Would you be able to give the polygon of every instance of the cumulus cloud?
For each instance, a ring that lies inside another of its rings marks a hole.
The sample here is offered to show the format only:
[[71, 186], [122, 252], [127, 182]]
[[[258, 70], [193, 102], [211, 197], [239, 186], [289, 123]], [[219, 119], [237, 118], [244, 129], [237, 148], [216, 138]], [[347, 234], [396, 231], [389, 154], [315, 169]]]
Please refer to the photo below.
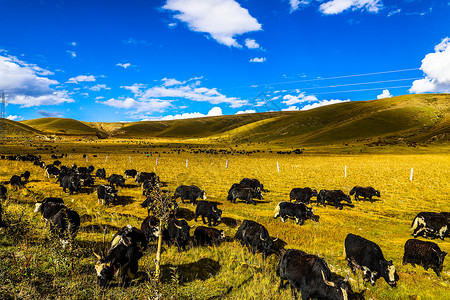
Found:
[[209, 34], [215, 40], [221, 44], [231, 47], [243, 47], [236, 41], [235, 37], [246, 33], [261, 30], [261, 26], [256, 19], [251, 16], [246, 8], [241, 7], [239, 3], [233, 0], [167, 0], [163, 8], [178, 13], [173, 16], [179, 20], [186, 23], [192, 31], [200, 32]]
[[260, 49], [260, 45], [255, 41], [257, 40], [247, 38], [245, 41], [245, 46], [250, 49]]
[[10, 115], [6, 117], [6, 119], [14, 121], [22, 120], [23, 118], [23, 117], [15, 115]]
[[296, 111], [300, 110], [298, 107], [294, 106], [290, 106], [290, 107], [282, 109], [282, 111]]
[[164, 82], [164, 86], [171, 86], [183, 84], [186, 82], [181, 82], [175, 79], [165, 78], [163, 78], [162, 81]]
[[208, 112], [207, 116], [220, 116], [224, 113], [222, 113], [222, 109], [219, 107], [214, 107]]
[[78, 75], [80, 76], [73, 77], [69, 79], [66, 83], [77, 83], [75, 84], [82, 82], [92, 82], [96, 81], [96, 78], [92, 75], [87, 75], [89, 76], [83, 75]]
[[363, 9], [373, 13], [377, 13], [383, 6], [380, 0], [331, 0], [320, 5], [320, 11], [324, 14], [338, 14], [350, 9], [355, 10]]
[[197, 118], [213, 116], [221, 116], [222, 114], [222, 109], [219, 107], [213, 107], [206, 115], [199, 112], [187, 113], [178, 114], [174, 115], [169, 115], [161, 117], [149, 118], [144, 119], [143, 121], [156, 120], [173, 120], [184, 119]]
[[166, 100], [154, 99], [140, 99], [136, 100], [130, 97], [126, 97], [128, 98], [110, 99], [102, 102], [100, 101], [95, 101], [98, 103], [117, 108], [128, 109], [132, 109], [138, 112], [161, 112], [165, 109], [171, 106], [171, 101]]
[[311, 2], [311, 0], [289, 0], [289, 3], [291, 8], [291, 12], [298, 10], [301, 6], [305, 6], [310, 4]]
[[90, 87], [89, 90], [95, 91], [106, 90], [110, 90], [111, 88], [107, 86], [105, 85], [107, 84], [97, 84], [97, 85]]
[[51, 86], [59, 85], [58, 81], [43, 77], [54, 73], [32, 64], [29, 64], [13, 56], [5, 54], [0, 51], [0, 89], [6, 93], [8, 103], [21, 105], [23, 107], [58, 104], [66, 102], [73, 102], [66, 91], [56, 90]]
[[123, 68], [126, 69], [131, 66], [131, 63], [118, 63], [115, 65]]
[[307, 110], [313, 109], [319, 107], [329, 105], [346, 102], [349, 102], [350, 100], [351, 99], [343, 100], [331, 99], [333, 100], [322, 100], [315, 103], [310, 104], [306, 105], [302, 108], [301, 109], [302, 111]]
[[383, 90], [382, 94], [378, 95], [377, 98], [377, 99], [381, 99], [393, 97], [390, 93], [391, 92], [387, 89], [386, 89], [384, 90]]
[[256, 58], [251, 59], [250, 62], [257, 63], [261, 63], [266, 61], [266, 58], [264, 57], [259, 58], [255, 57]]
[[256, 113], [256, 110], [253, 110], [252, 109], [248, 110], [240, 111], [236, 112], [236, 115], [241, 114], [242, 114]]
[[304, 93], [300, 93], [300, 94], [296, 96], [292, 95], [287, 95], [283, 96], [283, 100], [285, 100], [281, 102], [289, 106], [295, 104], [297, 104], [310, 101], [316, 101], [318, 100], [315, 96], [311, 95], [306, 96]]
[[425, 78], [414, 81], [409, 91], [411, 93], [441, 92], [447, 93], [450, 92], [450, 38], [446, 37], [443, 41], [434, 47], [435, 52], [427, 54], [423, 60], [420, 69], [426, 74]]

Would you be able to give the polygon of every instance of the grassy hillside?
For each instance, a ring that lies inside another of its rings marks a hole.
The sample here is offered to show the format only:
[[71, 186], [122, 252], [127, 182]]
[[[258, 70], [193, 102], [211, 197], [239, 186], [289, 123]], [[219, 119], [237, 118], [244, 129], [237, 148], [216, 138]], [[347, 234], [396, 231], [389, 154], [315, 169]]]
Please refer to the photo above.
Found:
[[97, 135], [99, 131], [94, 128], [85, 124], [85, 123], [73, 119], [57, 118], [41, 118], [32, 120], [22, 121], [21, 123], [29, 126], [39, 130], [48, 134], [76, 135]]
[[18, 122], [5, 119], [5, 127], [6, 125], [5, 131], [5, 135], [6, 137], [25, 136], [31, 136], [35, 135], [40, 134], [40, 131], [33, 128], [24, 124], [22, 124]]

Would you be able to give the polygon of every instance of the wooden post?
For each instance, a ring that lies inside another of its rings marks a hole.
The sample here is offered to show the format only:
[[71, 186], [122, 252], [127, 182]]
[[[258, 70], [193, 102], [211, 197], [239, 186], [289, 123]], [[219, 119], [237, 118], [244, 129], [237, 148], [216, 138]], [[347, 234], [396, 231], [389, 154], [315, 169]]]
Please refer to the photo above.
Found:
[[156, 165], [158, 165], [158, 157], [156, 157]]
[[226, 170], [228, 167], [228, 160], [226, 160]]
[[106, 154], [105, 161], [106, 163], [108, 159], [108, 156]]
[[186, 159], [186, 167], [188, 167], [188, 159]]
[[413, 181], [413, 168], [411, 168], [410, 177], [410, 181]]
[[279, 167], [279, 162], [277, 162], [277, 168], [278, 174], [280, 172]]

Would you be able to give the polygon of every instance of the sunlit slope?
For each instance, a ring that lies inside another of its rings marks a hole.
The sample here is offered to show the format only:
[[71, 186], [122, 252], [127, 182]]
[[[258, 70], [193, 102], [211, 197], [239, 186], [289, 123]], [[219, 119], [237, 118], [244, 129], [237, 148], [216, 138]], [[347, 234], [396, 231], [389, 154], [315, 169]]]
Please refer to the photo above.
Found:
[[24, 124], [18, 123], [20, 122], [13, 121], [6, 119], [5, 122], [5, 136], [10, 137], [32, 136], [36, 135], [41, 133], [39, 131], [31, 127]]
[[97, 135], [98, 131], [94, 128], [85, 124], [85, 123], [73, 119], [59, 118], [41, 118], [32, 120], [22, 121], [21, 123], [29, 126], [48, 134], [74, 135]]

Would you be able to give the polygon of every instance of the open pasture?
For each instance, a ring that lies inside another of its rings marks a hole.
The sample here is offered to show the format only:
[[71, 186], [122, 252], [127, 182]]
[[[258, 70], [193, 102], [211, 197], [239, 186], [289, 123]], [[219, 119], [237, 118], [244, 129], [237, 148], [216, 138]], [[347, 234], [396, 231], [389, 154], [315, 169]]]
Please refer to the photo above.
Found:
[[[49, 298], [81, 299], [92, 298], [153, 299], [158, 292], [164, 298], [197, 299], [290, 299], [290, 290], [278, 290], [279, 278], [274, 274], [280, 256], [272, 255], [264, 261], [260, 253], [255, 255], [231, 240], [243, 218], [254, 220], [264, 225], [272, 237], [279, 237], [277, 245], [301, 250], [324, 258], [332, 271], [345, 277], [349, 269], [343, 255], [344, 239], [348, 233], [358, 234], [377, 243], [383, 251], [385, 258], [393, 261], [400, 278], [396, 288], [391, 288], [383, 279], [379, 279], [374, 287], [362, 281], [361, 273], [350, 274], [352, 288], [368, 299], [450, 299], [450, 265], [448, 256], [440, 279], [430, 270], [402, 264], [403, 245], [411, 236], [409, 229], [414, 216], [421, 211], [450, 211], [450, 157], [445, 154], [412, 155], [372, 154], [348, 155], [281, 155], [265, 153], [254, 153], [250, 155], [221, 155], [181, 153], [164, 153], [158, 148], [159, 153], [148, 156], [130, 152], [88, 153], [87, 162], [79, 152], [60, 159], [64, 165], [93, 166], [106, 169], [107, 174], [123, 174], [126, 169], [155, 172], [165, 184], [163, 190], [174, 191], [179, 184], [196, 185], [205, 190], [208, 200], [220, 203], [218, 207], [224, 209], [222, 222], [216, 227], [225, 231], [228, 240], [218, 247], [192, 248], [179, 254], [174, 245], [162, 253], [163, 285], [158, 287], [150, 278], [154, 268], [155, 251], [152, 247], [139, 262], [140, 281], [125, 289], [115, 287], [105, 291], [96, 286], [92, 249], [100, 250], [118, 229], [128, 224], [139, 228], [148, 211], [139, 206], [145, 198], [132, 178], [126, 179], [126, 186], [120, 189], [117, 205], [108, 207], [98, 206], [95, 188], [73, 196], [63, 192], [53, 178], [45, 178], [44, 171], [28, 162], [0, 161], [0, 181], [8, 181], [11, 176], [28, 170], [32, 173], [26, 190], [13, 191], [8, 184], [10, 198], [3, 202], [5, 216], [14, 221], [20, 217], [24, 228], [10, 236], [0, 233], [0, 253], [4, 266], [0, 267], [0, 293], [10, 299], [19, 296], [24, 299]], [[353, 200], [354, 207], [344, 205], [344, 210], [313, 205], [316, 215], [321, 216], [318, 223], [307, 220], [303, 226], [296, 225], [291, 219], [285, 222], [273, 218], [275, 205], [280, 201], [289, 201], [289, 191], [295, 187], [310, 187], [316, 189], [342, 189], [347, 195], [354, 185], [372, 186], [381, 192], [381, 198], [374, 202]], [[32, 213], [35, 201], [49, 196], [64, 197], [66, 205], [78, 211], [82, 219], [82, 226], [72, 249], [61, 250], [60, 245], [52, 241], [41, 217]], [[235, 205], [226, 200], [229, 186], [245, 177], [259, 179], [269, 191], [256, 205], [250, 205], [238, 200]], [[195, 206], [180, 203], [179, 218], [185, 218], [190, 225], [194, 224]], [[450, 252], [450, 238], [435, 241], [443, 251]], [[48, 163], [53, 161], [48, 153], [42, 159]], [[95, 185], [105, 184], [107, 180], [96, 180]], [[200, 218], [195, 226], [203, 225]], [[410, 182], [411, 167], [414, 171]]]

